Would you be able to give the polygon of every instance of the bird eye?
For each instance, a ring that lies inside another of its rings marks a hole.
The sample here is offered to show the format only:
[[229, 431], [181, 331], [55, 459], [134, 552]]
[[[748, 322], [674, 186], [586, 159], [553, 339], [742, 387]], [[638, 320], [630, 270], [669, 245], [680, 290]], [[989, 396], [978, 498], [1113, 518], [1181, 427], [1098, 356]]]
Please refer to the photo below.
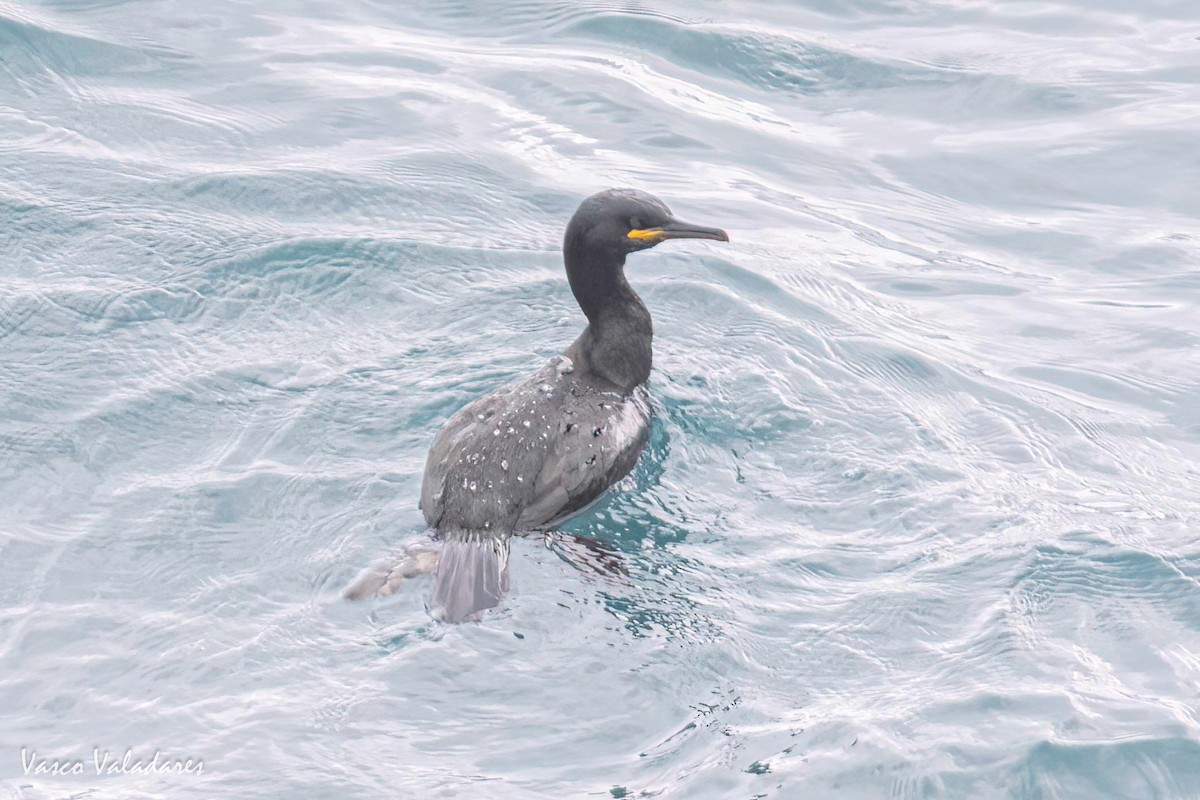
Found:
[[631, 218], [629, 222], [631, 229], [637, 230], [642, 228], [640, 221], [638, 217], [635, 216]]

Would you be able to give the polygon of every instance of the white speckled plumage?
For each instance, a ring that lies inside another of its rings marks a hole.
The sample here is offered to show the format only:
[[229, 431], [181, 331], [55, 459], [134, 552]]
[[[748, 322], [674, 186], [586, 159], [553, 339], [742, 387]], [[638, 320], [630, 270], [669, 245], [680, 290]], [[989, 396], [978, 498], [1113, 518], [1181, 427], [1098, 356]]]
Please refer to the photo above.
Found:
[[[446, 423], [428, 454], [422, 487], [421, 508], [429, 525], [437, 529], [476, 530], [489, 526], [514, 532], [550, 528], [592, 502], [633, 467], [649, 433], [650, 409], [644, 388], [637, 387], [627, 395], [597, 388], [559, 368], [566, 359], [561, 356], [526, 381], [509, 386], [466, 406]], [[498, 490], [485, 500], [461, 486], [491, 482]], [[532, 413], [540, 421], [537, 427], [522, 425]], [[480, 435], [489, 429], [502, 431], [501, 435]]]

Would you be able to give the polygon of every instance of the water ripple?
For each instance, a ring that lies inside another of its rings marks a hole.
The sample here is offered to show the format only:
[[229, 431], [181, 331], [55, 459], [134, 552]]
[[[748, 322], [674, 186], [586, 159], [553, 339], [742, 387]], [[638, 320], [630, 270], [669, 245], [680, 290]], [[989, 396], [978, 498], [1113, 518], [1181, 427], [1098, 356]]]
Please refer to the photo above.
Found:
[[[393, 796], [548, 797], [1192, 797], [1200, 794], [1195, 686], [1200, 679], [1200, 385], [1194, 365], [1198, 301], [1196, 8], [1180, 3], [985, 4], [963, 0], [806, 0], [797, 3], [459, 2], [183, 6], [163, 0], [0, 1], [0, 613], [0, 740], [88, 760], [93, 746], [205, 758], [205, 776], [22, 776], [17, 752], [0, 753], [0, 795], [15, 797]], [[609, 184], [654, 190], [683, 217], [728, 228], [730, 245], [693, 244], [632, 257], [626, 271], [655, 314], [654, 432], [637, 470], [558, 537], [516, 540], [511, 598], [480, 625], [442, 627], [425, 611], [426, 578], [366, 608], [341, 602], [338, 591], [360, 567], [425, 531], [416, 500], [428, 441], [459, 406], [533, 368], [574, 338], [583, 323], [560, 271], [561, 228], [581, 196]]]

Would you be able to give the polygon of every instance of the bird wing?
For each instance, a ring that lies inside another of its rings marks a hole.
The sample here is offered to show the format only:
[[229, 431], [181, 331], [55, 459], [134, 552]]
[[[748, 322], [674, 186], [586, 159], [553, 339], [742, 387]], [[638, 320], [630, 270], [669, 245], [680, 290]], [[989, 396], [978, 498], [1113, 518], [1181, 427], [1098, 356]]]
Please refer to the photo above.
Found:
[[572, 516], [600, 497], [609, 487], [627, 474], [635, 464], [649, 434], [650, 407], [641, 389], [625, 399], [609, 393], [573, 390], [571, 401], [566, 407], [575, 413], [564, 415], [570, 429], [563, 432], [559, 445], [544, 463], [535, 482], [531, 500], [523, 510], [517, 524], [518, 529], [550, 528]]
[[463, 407], [448, 420], [439, 432], [429, 451], [423, 476], [419, 505], [428, 525], [437, 528], [446, 508], [447, 482], [456, 468], [461, 472], [460, 458], [462, 451], [473, 443], [488, 443], [491, 427], [497, 414], [502, 412], [508, 403], [508, 396], [515, 390], [516, 386], [506, 386]]

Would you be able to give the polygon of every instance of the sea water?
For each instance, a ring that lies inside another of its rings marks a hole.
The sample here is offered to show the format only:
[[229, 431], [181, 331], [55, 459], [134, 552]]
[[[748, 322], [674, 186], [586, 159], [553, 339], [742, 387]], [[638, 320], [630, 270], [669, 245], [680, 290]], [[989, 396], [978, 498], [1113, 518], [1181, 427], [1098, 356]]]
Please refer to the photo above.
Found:
[[[801, 0], [619, 2], [0, 0], [0, 798], [66, 798], [484, 798], [1200, 798], [1200, 4], [1178, 0]], [[559, 537], [515, 540], [510, 597], [479, 624], [443, 625], [427, 615], [428, 579], [416, 579], [388, 600], [350, 604], [339, 593], [361, 568], [425, 532], [417, 501], [426, 450], [439, 426], [464, 403], [540, 367], [584, 326], [564, 278], [558, 243], [580, 199], [606, 186], [634, 186], [661, 196], [682, 219], [727, 228], [731, 243], [673, 242], [630, 258], [627, 274], [655, 317], [654, 436], [635, 472]]]

